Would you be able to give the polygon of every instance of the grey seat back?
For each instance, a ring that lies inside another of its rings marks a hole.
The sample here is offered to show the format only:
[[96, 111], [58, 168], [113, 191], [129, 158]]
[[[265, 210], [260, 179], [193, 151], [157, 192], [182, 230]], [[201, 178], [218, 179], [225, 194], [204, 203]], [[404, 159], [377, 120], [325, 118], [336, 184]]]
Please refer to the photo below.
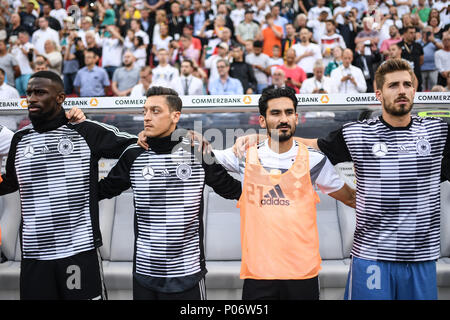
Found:
[[213, 261], [241, 260], [240, 225], [240, 211], [236, 206], [237, 200], [228, 200], [223, 198], [218, 195], [209, 187], [205, 187], [204, 217], [205, 231], [205, 254], [206, 260]]
[[20, 197], [18, 191], [14, 193], [2, 196], [2, 212], [0, 215], [0, 223], [1, 229], [2, 243], [1, 250], [8, 260], [15, 261], [20, 261], [21, 259], [20, 243], [19, 230], [21, 217]]
[[441, 216], [440, 223], [441, 229], [440, 228], [441, 251], [441, 257], [450, 257], [450, 182], [446, 181], [446, 182], [441, 183]]
[[133, 261], [134, 245], [134, 209], [133, 192], [125, 192], [115, 198], [115, 202], [114, 219], [112, 223], [112, 231], [111, 240], [110, 259], [112, 261]]
[[317, 204], [317, 221], [319, 236], [319, 244], [320, 254], [323, 260], [332, 259], [342, 259], [343, 257], [342, 239], [341, 237], [339, 221], [336, 208], [336, 200], [325, 194], [318, 192], [320, 199], [320, 203]]

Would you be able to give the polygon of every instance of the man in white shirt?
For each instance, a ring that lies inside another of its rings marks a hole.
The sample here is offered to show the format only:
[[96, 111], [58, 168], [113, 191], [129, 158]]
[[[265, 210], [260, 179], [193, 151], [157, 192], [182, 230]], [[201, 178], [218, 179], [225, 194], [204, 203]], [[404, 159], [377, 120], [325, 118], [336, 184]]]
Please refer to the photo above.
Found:
[[209, 71], [209, 80], [213, 80], [218, 78], [219, 74], [217, 68], [217, 62], [221, 59], [225, 59], [229, 60], [228, 55], [229, 51], [229, 47], [227, 43], [221, 42], [217, 47], [217, 54], [211, 55], [204, 63], [205, 68], [210, 70]]
[[150, 66], [145, 66], [141, 68], [140, 72], [140, 76], [139, 83], [134, 86], [131, 91], [130, 96], [145, 96], [148, 89], [151, 87], [152, 83], [152, 70]]
[[6, 74], [4, 70], [0, 68], [0, 97], [3, 99], [19, 99], [20, 97], [19, 92], [13, 87], [5, 83], [5, 74]]
[[192, 73], [194, 70], [194, 63], [190, 60], [184, 60], [181, 64], [180, 72], [181, 70], [181, 76], [176, 78], [171, 81], [171, 86], [180, 96], [185, 95], [203, 95], [203, 84], [202, 80], [198, 78], [193, 76]]
[[31, 41], [34, 46], [36, 51], [40, 54], [45, 54], [45, 50], [44, 46], [46, 41], [48, 40], [52, 40], [59, 44], [60, 40], [58, 32], [54, 30], [49, 27], [48, 21], [45, 17], [41, 17], [38, 21], [39, 25], [39, 29], [34, 32], [32, 37], [32, 41]]
[[324, 70], [325, 68], [322, 60], [320, 59], [315, 62], [313, 69], [314, 76], [305, 80], [302, 84], [300, 91], [301, 94], [305, 94], [326, 93], [328, 94], [332, 93], [336, 93], [336, 90], [331, 79], [331, 78], [324, 76]]
[[16, 80], [16, 88], [19, 92], [20, 95], [25, 95], [26, 88], [30, 77], [33, 72], [30, 63], [28, 56], [30, 49], [34, 48], [32, 44], [29, 41], [29, 35], [27, 31], [20, 31], [18, 34], [18, 41], [12, 46], [11, 53], [16, 59], [18, 63], [20, 69], [21, 75]]
[[102, 42], [101, 40], [102, 48], [102, 64], [103, 68], [108, 72], [109, 79], [112, 79], [114, 72], [117, 68], [121, 66], [122, 62], [122, 55], [124, 48], [123, 44], [124, 40], [120, 34], [117, 26], [113, 25], [108, 25], [110, 26], [106, 26], [106, 32], [102, 36]]
[[338, 46], [345, 50], [346, 44], [343, 38], [340, 34], [336, 33], [336, 25], [334, 21], [330, 19], [326, 21], [326, 33], [321, 38], [320, 46], [322, 51], [323, 61], [324, 65], [326, 65], [333, 60], [332, 49]]
[[67, 12], [62, 6], [61, 0], [56, 0], [52, 3], [54, 3], [54, 10], [53, 8], [50, 12], [50, 16], [58, 20], [61, 26], [64, 26], [64, 17], [65, 19], [68, 15]]
[[296, 53], [296, 60], [297, 65], [303, 69], [308, 76], [312, 74], [315, 61], [322, 58], [321, 50], [319, 45], [310, 42], [311, 36], [311, 32], [306, 28], [302, 28], [300, 31], [300, 38], [301, 42], [297, 43], [292, 46]]
[[311, 8], [308, 12], [308, 20], [318, 20], [320, 15], [323, 11], [326, 11], [327, 13], [326, 19], [331, 19], [333, 16], [330, 8], [325, 6], [325, 0], [317, 0], [317, 5]]
[[332, 71], [330, 77], [332, 80], [334, 85], [337, 89], [337, 93], [362, 93], [366, 92], [367, 88], [365, 78], [361, 69], [350, 64], [353, 60], [353, 52], [349, 49], [345, 49], [342, 56], [343, 64], [337, 68]]
[[445, 32], [442, 38], [443, 48], [434, 53], [436, 67], [439, 71], [438, 84], [443, 85], [441, 86], [446, 86], [446, 81], [450, 73], [450, 32]]
[[261, 93], [263, 89], [268, 86], [269, 76], [271, 72], [269, 67], [271, 66], [270, 61], [270, 57], [262, 52], [263, 43], [259, 40], [253, 41], [253, 53], [248, 54], [245, 58], [245, 62], [249, 64], [253, 67], [256, 80], [257, 80], [257, 93]]
[[162, 48], [158, 50], [157, 55], [159, 63], [157, 67], [153, 69], [152, 73], [154, 73], [152, 77], [153, 81], [152, 86], [170, 87], [170, 82], [179, 77], [179, 71], [168, 63], [169, 59], [168, 51]]

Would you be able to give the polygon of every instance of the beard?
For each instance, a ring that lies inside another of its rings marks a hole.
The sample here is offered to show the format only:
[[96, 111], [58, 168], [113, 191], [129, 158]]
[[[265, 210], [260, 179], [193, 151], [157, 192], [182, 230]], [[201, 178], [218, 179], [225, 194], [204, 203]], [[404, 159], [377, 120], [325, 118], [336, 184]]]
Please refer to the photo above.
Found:
[[392, 103], [387, 103], [385, 99], [383, 99], [383, 105], [386, 112], [391, 115], [396, 116], [403, 116], [408, 114], [412, 110], [413, 104], [410, 100], [408, 103], [402, 104], [396, 107], [395, 105], [397, 101], [396, 100]]
[[[284, 142], [289, 140], [294, 135], [296, 127], [293, 128], [293, 130], [289, 124], [280, 124], [274, 129], [270, 129], [268, 130], [268, 134], [270, 137], [276, 141], [280, 142]], [[280, 129], [281, 128], [286, 128], [291, 130], [286, 131], [282, 131], [280, 132], [276, 129]]]

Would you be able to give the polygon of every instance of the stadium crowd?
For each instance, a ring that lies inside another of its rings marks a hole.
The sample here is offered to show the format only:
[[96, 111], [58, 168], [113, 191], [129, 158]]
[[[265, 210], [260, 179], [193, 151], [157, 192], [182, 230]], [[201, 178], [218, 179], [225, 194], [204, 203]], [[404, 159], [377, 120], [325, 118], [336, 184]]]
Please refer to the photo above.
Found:
[[65, 91], [68, 96], [142, 96], [150, 86], [164, 86], [173, 88], [181, 95], [216, 94], [242, 94], [261, 93], [265, 87], [291, 86], [298, 93], [361, 93], [374, 91], [374, 71], [384, 60], [400, 57], [410, 62], [417, 79], [417, 91], [450, 91], [450, 1], [445, 0], [235, 0], [40, 0], [0, 0], [0, 97], [5, 99], [25, 96], [27, 83], [32, 73], [41, 70], [52, 70], [64, 79]]

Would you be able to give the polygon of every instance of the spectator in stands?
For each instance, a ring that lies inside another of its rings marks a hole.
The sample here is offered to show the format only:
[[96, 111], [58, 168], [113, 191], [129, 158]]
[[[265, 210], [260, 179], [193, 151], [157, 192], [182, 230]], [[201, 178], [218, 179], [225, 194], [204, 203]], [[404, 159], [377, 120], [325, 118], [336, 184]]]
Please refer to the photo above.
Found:
[[65, 19], [68, 15], [66, 9], [63, 8], [61, 0], [57, 0], [53, 1], [54, 8], [50, 11], [50, 16], [56, 19], [57, 19], [60, 24], [61, 28], [64, 24], [64, 17]]
[[85, 47], [87, 46], [87, 43], [85, 37], [87, 32], [94, 32], [95, 36], [96, 43], [100, 43], [100, 36], [96, 31], [93, 25], [92, 19], [90, 16], [86, 16], [81, 18], [81, 27], [78, 31], [77, 33], [78, 35], [82, 40]]
[[229, 64], [228, 60], [224, 59], [220, 59], [217, 63], [217, 67], [219, 75], [219, 77], [209, 81], [208, 90], [211, 95], [242, 95], [244, 92], [241, 83], [238, 79], [233, 78], [229, 76]]
[[[220, 43], [217, 47], [217, 54], [214, 54], [204, 61], [204, 65], [206, 69], [209, 69], [209, 79], [211, 80], [215, 79], [219, 77], [219, 75], [217, 67], [217, 62], [222, 59], [230, 60], [229, 53], [229, 48], [227, 44], [225, 43]], [[204, 59], [204, 55], [203, 54], [202, 59]]]
[[366, 3], [360, 0], [349, 0], [347, 4], [351, 7], [356, 10], [356, 18], [357, 20], [361, 20], [364, 13], [365, 12], [367, 11], [367, 7]]
[[19, 11], [19, 13], [21, 21], [21, 25], [27, 30], [30, 35], [32, 35], [36, 28], [35, 23], [37, 16], [33, 14], [34, 8], [34, 4], [31, 0], [27, 1], [26, 6], [24, 11]]
[[13, 87], [9, 85], [5, 82], [5, 78], [6, 72], [0, 66], [0, 97], [3, 99], [19, 99], [20, 97], [19, 92]]
[[21, 24], [21, 19], [19, 14], [17, 13], [12, 13], [11, 16], [10, 20], [9, 27], [8, 35], [11, 40], [12, 35], [13, 36], [18, 36], [20, 31], [27, 31], [28, 35], [29, 34], [28, 30], [22, 25]]
[[[85, 48], [90, 50], [95, 51], [98, 57], [102, 57], [102, 48], [98, 45], [95, 36], [96, 38], [96, 33], [93, 31], [89, 31], [85, 33], [85, 36], [86, 44]], [[80, 61], [84, 61], [84, 57], [83, 59]], [[81, 47], [81, 45], [78, 46]]]
[[[363, 20], [363, 30], [358, 33], [355, 39], [355, 47], [359, 42], [365, 43], [369, 43], [369, 45], [378, 45], [379, 39], [379, 32], [375, 30], [374, 30], [373, 26], [374, 20], [372, 17], [365, 17]], [[370, 49], [370, 46], [367, 50], [366, 48], [366, 54], [371, 54], [369, 53]]]
[[373, 84], [374, 78], [375, 73], [374, 66], [381, 62], [381, 56], [376, 46], [377, 45], [372, 45], [369, 56], [365, 53], [365, 44], [361, 42], [356, 45], [355, 56], [352, 64], [362, 70], [366, 83], [367, 88], [366, 92], [374, 92]]
[[170, 43], [173, 39], [173, 37], [169, 35], [169, 28], [167, 24], [162, 23], [160, 24], [159, 25], [159, 36], [157, 35], [154, 39], [153, 44], [152, 53], [154, 56], [155, 66], [158, 62], [159, 64], [158, 56], [157, 54], [160, 49], [164, 49], [168, 51]]
[[105, 69], [96, 65], [99, 58], [95, 51], [91, 50], [86, 50], [84, 54], [84, 58], [85, 66], [78, 71], [74, 80], [73, 84], [77, 93], [82, 97], [100, 97], [105, 96], [105, 88], [111, 85], [110, 84], [109, 77]]
[[141, 68], [147, 64], [147, 53], [146, 46], [145, 46], [143, 38], [139, 36], [136, 36], [134, 40], [132, 53], [136, 59], [136, 67]]
[[203, 84], [202, 80], [192, 75], [194, 68], [194, 64], [191, 60], [187, 59], [181, 63], [180, 73], [181, 72], [180, 76], [172, 80], [170, 86], [173, 89], [180, 95], [203, 95]]
[[315, 20], [319, 20], [320, 15], [325, 11], [327, 14], [325, 18], [326, 19], [331, 19], [333, 16], [330, 8], [326, 6], [325, 5], [325, 0], [317, 0], [317, 5], [311, 8], [308, 12], [308, 20], [310, 21]]
[[333, 60], [328, 63], [325, 69], [325, 73], [324, 71], [325, 76], [330, 76], [331, 72], [342, 64], [342, 55], [343, 51], [342, 48], [338, 47], [334, 47], [332, 51], [333, 56]]
[[290, 22], [284, 17], [280, 15], [280, 2], [279, 2], [272, 6], [271, 11], [272, 16], [274, 20], [274, 24], [278, 26], [282, 27], [283, 33], [283, 37], [285, 34], [285, 25]]
[[353, 52], [349, 49], [345, 49], [343, 52], [343, 64], [339, 67], [335, 69], [331, 72], [330, 78], [332, 79], [334, 88], [337, 88], [337, 93], [344, 93], [348, 94], [355, 93], [362, 93], [366, 92], [367, 88], [366, 82], [363, 73], [359, 68], [352, 65], [351, 64], [353, 60]]
[[245, 42], [249, 40], [253, 40], [261, 38], [261, 32], [260, 27], [253, 19], [253, 11], [251, 10], [246, 10], [245, 15], [245, 19], [239, 24], [235, 34], [236, 38], [236, 39], [241, 45], [245, 45]]
[[440, 21], [440, 16], [438, 15], [434, 15], [430, 14], [429, 20], [428, 22], [428, 26], [430, 26], [433, 28], [432, 31], [434, 35], [434, 37], [438, 39], [442, 39], [442, 36], [445, 29], [441, 26]]
[[339, 2], [339, 6], [336, 6], [333, 11], [333, 15], [332, 19], [336, 22], [337, 25], [346, 23], [345, 22], [345, 18], [344, 18], [347, 12], [351, 12], [350, 11], [352, 7], [347, 4], [347, 0], [342, 0]]
[[426, 26], [422, 32], [422, 39], [417, 42], [423, 47], [424, 57], [424, 62], [421, 68], [423, 87], [422, 86], [423, 91], [430, 91], [437, 83], [438, 75], [439, 71], [437, 69], [435, 62], [435, 52], [438, 50], [444, 48], [441, 42], [437, 41], [432, 33], [432, 27]]
[[390, 38], [385, 40], [381, 43], [380, 50], [384, 57], [387, 57], [388, 55], [389, 48], [392, 43], [397, 43], [403, 40], [396, 25], [392, 24], [389, 28], [389, 34]]
[[148, 34], [144, 31], [142, 29], [142, 25], [140, 19], [132, 19], [130, 23], [130, 29], [133, 30], [135, 37], [141, 37], [145, 46], [145, 49], [149, 44], [149, 38]]
[[49, 70], [54, 72], [61, 76], [62, 70], [63, 57], [60, 49], [54, 41], [50, 39], [49, 39], [45, 41], [44, 49], [45, 47], [45, 53], [42, 54], [46, 58], [49, 63]]
[[324, 75], [325, 68], [323, 63], [321, 59], [320, 59], [315, 62], [313, 68], [313, 72], [314, 76], [305, 80], [302, 84], [300, 91], [301, 94], [314, 94], [325, 93], [327, 94], [336, 93], [336, 89], [334, 88], [333, 83], [330, 77]]
[[216, 15], [219, 16], [223, 17], [225, 20], [225, 27], [227, 27], [231, 32], [231, 34], [234, 34], [235, 32], [234, 24], [229, 14], [229, 10], [226, 4], [225, 3], [221, 3], [217, 5], [217, 11]]
[[6, 40], [0, 40], [0, 68], [2, 68], [5, 73], [6, 77], [6, 81], [9, 86], [15, 87], [15, 79], [19, 78], [21, 75], [20, 67], [19, 67], [17, 59], [11, 54], [7, 52]]
[[281, 40], [283, 37], [283, 28], [274, 24], [274, 18], [270, 12], [265, 17], [266, 27], [262, 29], [263, 45], [263, 53], [271, 57], [273, 56], [272, 48], [276, 45], [281, 47]]
[[42, 16], [40, 17], [43, 17], [47, 19], [49, 27], [50, 28], [58, 32], [62, 29], [62, 24], [55, 18], [50, 15], [50, 13], [52, 9], [49, 3], [45, 3], [42, 7]]
[[119, 96], [128, 96], [134, 86], [138, 83], [139, 79], [139, 74], [140, 70], [135, 64], [135, 58], [131, 51], [126, 51], [123, 56], [123, 66], [115, 70], [112, 81], [112, 88], [114, 95]]
[[286, 87], [286, 78], [285, 74], [283, 70], [279, 68], [278, 68], [273, 72], [272, 77], [272, 84], [267, 87], [267, 89], [282, 88]]
[[435, 52], [435, 63], [437, 68], [439, 72], [438, 77], [438, 84], [445, 86], [447, 85], [447, 79], [450, 73], [450, 32], [447, 31], [443, 36], [442, 42], [443, 44], [443, 48]]
[[356, 19], [356, 15], [355, 13], [356, 9], [352, 9], [351, 11], [345, 13], [344, 16], [344, 23], [342, 24], [338, 24], [337, 28], [344, 39], [347, 48], [354, 50], [355, 46], [355, 38], [359, 30], [358, 27]]
[[[68, 95], [72, 94], [74, 90], [73, 83], [77, 74], [78, 70], [84, 67], [84, 47], [81, 38], [77, 37], [77, 33], [72, 30], [67, 38], [67, 44], [64, 51], [63, 71], [64, 83], [64, 90], [67, 96]], [[82, 58], [83, 63], [81, 66], [80, 62]]]
[[323, 62], [326, 65], [333, 60], [332, 49], [338, 46], [344, 49], [347, 47], [343, 38], [340, 34], [336, 33], [336, 26], [334, 20], [326, 20], [326, 33], [322, 36], [320, 44]]
[[17, 61], [19, 66], [21, 75], [15, 80], [15, 86], [21, 96], [24, 96], [26, 93], [26, 87], [29, 79], [33, 71], [29, 62], [32, 61], [33, 50], [33, 45], [29, 41], [29, 33], [24, 29], [18, 33], [18, 39], [12, 44], [11, 53]]
[[123, 46], [124, 40], [119, 31], [118, 27], [115, 25], [105, 26], [105, 31], [102, 35], [102, 41], [101, 39], [102, 47], [102, 66], [107, 72], [110, 79], [111, 80], [116, 69], [121, 66], [122, 62], [122, 58]]
[[311, 77], [313, 73], [312, 68], [316, 60], [322, 59], [321, 50], [319, 45], [310, 42], [311, 36], [311, 32], [306, 28], [302, 28], [300, 32], [300, 38], [301, 42], [296, 44], [292, 47], [295, 51], [296, 55], [296, 64], [304, 70], [307, 75], [307, 77]]
[[50, 28], [47, 19], [43, 17], [42, 17], [38, 19], [39, 25], [39, 29], [34, 32], [32, 36], [32, 43], [35, 47], [35, 51], [40, 54], [44, 54], [45, 52], [45, 48], [44, 48], [46, 40], [52, 40], [59, 44], [59, 36], [58, 32]]
[[184, 16], [183, 16], [181, 11], [180, 4], [176, 1], [174, 1], [170, 3], [170, 14], [168, 15], [169, 27], [169, 33], [175, 40], [179, 40], [180, 35], [182, 34], [183, 28], [186, 23]]
[[283, 70], [286, 78], [285, 84], [290, 87], [294, 89], [296, 93], [299, 93], [299, 89], [301, 88], [302, 84], [306, 79], [306, 74], [304, 70], [295, 63], [296, 54], [294, 49], [292, 48], [287, 50], [285, 63], [278, 68]]
[[179, 71], [168, 63], [169, 59], [169, 55], [167, 50], [162, 48], [158, 50], [157, 54], [157, 58], [159, 62], [158, 66], [152, 70], [152, 74], [153, 74], [152, 78], [153, 86], [158, 86], [169, 87], [171, 82], [172, 81], [179, 76]]
[[253, 43], [253, 52], [246, 55], [245, 60], [246, 63], [250, 64], [253, 68], [257, 82], [257, 93], [261, 93], [263, 89], [268, 86], [268, 76], [270, 76], [270, 59], [267, 55], [262, 52], [263, 43], [256, 39]]
[[194, 11], [193, 16], [193, 33], [195, 36], [199, 36], [201, 30], [207, 18], [204, 9], [203, 11], [202, 1], [200, 0], [194, 0], [193, 3], [193, 7]]
[[280, 55], [284, 60], [287, 50], [297, 43], [301, 42], [299, 37], [297, 36], [295, 28], [293, 24], [289, 23], [285, 25], [286, 31], [286, 36], [282, 39], [281, 44], [281, 51]]
[[36, 55], [36, 58], [33, 60], [32, 65], [33, 71], [35, 72], [48, 70], [48, 63], [47, 59], [44, 56], [40, 55]]
[[246, 12], [244, 0], [236, 0], [235, 5], [237, 6], [231, 11], [230, 16], [230, 17], [236, 30], [238, 26], [245, 18], [245, 10]]
[[130, 96], [141, 96], [139, 97], [145, 96], [145, 94], [152, 84], [152, 70], [150, 66], [145, 66], [140, 69], [140, 76], [139, 83], [134, 86], [131, 91]]
[[277, 45], [275, 45], [272, 49], [273, 55], [270, 59], [269, 61], [270, 67], [270, 74], [272, 74], [275, 69], [284, 64], [285, 59], [283, 59], [280, 55], [281, 50], [279, 46]]
[[253, 67], [245, 61], [244, 56], [244, 52], [241, 46], [237, 46], [233, 48], [232, 53], [233, 61], [230, 65], [230, 71], [229, 73], [230, 77], [235, 78], [240, 80], [245, 94], [251, 94], [257, 92], [257, 81], [255, 77]]
[[322, 10], [318, 18], [319, 19], [312, 20], [308, 20], [307, 25], [307, 27], [312, 29], [312, 38], [316, 43], [320, 43], [321, 39], [324, 34], [326, 34], [326, 22], [328, 15], [328, 11], [324, 10]]
[[403, 40], [398, 43], [402, 50], [402, 58], [407, 60], [413, 63], [413, 69], [415, 74], [418, 81], [418, 91], [422, 91], [422, 82], [421, 67], [424, 61], [424, 53], [423, 49], [421, 45], [415, 41], [416, 36], [416, 32], [414, 26], [405, 26], [403, 36], [402, 34]]

